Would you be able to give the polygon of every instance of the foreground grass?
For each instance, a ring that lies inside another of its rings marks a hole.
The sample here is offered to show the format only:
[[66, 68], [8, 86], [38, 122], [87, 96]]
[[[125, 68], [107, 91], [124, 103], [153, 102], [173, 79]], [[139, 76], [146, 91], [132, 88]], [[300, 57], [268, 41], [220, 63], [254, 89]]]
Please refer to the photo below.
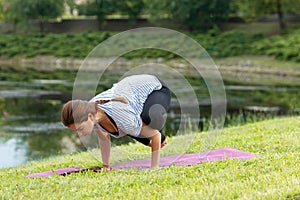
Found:
[[[87, 153], [82, 153], [55, 158], [39, 162], [33, 162], [23, 166], [0, 170], [1, 181], [0, 186], [0, 194], [3, 199], [296, 199], [300, 197], [300, 147], [300, 117], [269, 120], [238, 127], [225, 129], [218, 138], [214, 148], [225, 147], [237, 148], [244, 151], [248, 151], [258, 155], [257, 157], [247, 161], [228, 160], [201, 164], [189, 167], [177, 167], [173, 166], [154, 170], [137, 170], [129, 169], [98, 173], [88, 172], [69, 175], [65, 177], [56, 175], [49, 178], [25, 178], [26, 174], [64, 167], [71, 167], [78, 166], [89, 167], [97, 165], [97, 161]], [[187, 152], [199, 152], [203, 144], [202, 137], [208, 133], [202, 133], [196, 136]], [[130, 148], [141, 148], [140, 144], [133, 144]], [[128, 147], [119, 147], [127, 150]]]

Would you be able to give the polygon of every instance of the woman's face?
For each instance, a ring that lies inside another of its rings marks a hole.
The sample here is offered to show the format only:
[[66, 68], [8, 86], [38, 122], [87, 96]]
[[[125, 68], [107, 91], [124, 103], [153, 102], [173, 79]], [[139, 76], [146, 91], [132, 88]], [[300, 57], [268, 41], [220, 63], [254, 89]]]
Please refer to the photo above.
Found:
[[77, 132], [79, 136], [91, 135], [90, 134], [92, 133], [94, 126], [95, 122], [94, 121], [94, 116], [91, 114], [88, 115], [88, 120], [81, 123], [79, 123], [71, 124], [69, 127], [70, 129]]

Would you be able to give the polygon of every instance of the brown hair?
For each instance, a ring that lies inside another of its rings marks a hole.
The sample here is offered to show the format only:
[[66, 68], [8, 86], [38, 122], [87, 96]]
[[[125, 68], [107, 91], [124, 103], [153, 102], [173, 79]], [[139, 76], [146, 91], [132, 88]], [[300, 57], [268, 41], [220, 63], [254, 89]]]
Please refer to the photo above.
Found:
[[72, 100], [63, 105], [62, 111], [61, 114], [61, 119], [62, 123], [66, 126], [70, 126], [71, 124], [85, 122], [83, 121], [87, 121], [89, 113], [96, 114], [95, 102], [90, 102], [79, 100]]
[[77, 123], [81, 123], [88, 120], [88, 113], [95, 114], [97, 113], [97, 105], [100, 104], [104, 104], [110, 101], [119, 101], [127, 104], [128, 102], [125, 98], [119, 97], [118, 97], [108, 100], [99, 100], [95, 102], [91, 102], [80, 100], [72, 100], [63, 105], [61, 113], [61, 120], [64, 125], [68, 127], [72, 124]]

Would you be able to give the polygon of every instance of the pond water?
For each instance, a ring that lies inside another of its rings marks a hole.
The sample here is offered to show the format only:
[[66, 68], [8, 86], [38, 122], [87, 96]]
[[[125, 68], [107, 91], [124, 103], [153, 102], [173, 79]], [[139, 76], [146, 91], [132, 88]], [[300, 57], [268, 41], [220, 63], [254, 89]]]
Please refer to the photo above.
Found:
[[[37, 71], [32, 68], [20, 71], [12, 67], [7, 67], [1, 67], [0, 86], [0, 168], [15, 166], [34, 160], [38, 160], [54, 156], [81, 151], [85, 149], [77, 135], [64, 127], [60, 121], [60, 111], [62, 106], [67, 100], [71, 99], [72, 89], [76, 70]], [[241, 124], [266, 118], [281, 115], [298, 115], [300, 111], [299, 99], [300, 95], [300, 87], [299, 82], [296, 78], [295, 84], [285, 83], [283, 78], [281, 83], [271, 84], [264, 84], [258, 76], [253, 82], [232, 78], [233, 74], [232, 72], [228, 78], [223, 77], [227, 96], [227, 105], [226, 126]], [[194, 87], [199, 99], [201, 114], [201, 123], [209, 120], [210, 103], [208, 93], [203, 88]], [[175, 100], [171, 108], [166, 129], [171, 130], [175, 129], [180, 115]], [[115, 79], [105, 84], [99, 89], [100, 91], [108, 88]], [[201, 130], [205, 130], [207, 124], [203, 123], [196, 127]], [[267, 79], [273, 79], [278, 80], [279, 77], [275, 76]], [[191, 82], [195, 81], [193, 76]]]

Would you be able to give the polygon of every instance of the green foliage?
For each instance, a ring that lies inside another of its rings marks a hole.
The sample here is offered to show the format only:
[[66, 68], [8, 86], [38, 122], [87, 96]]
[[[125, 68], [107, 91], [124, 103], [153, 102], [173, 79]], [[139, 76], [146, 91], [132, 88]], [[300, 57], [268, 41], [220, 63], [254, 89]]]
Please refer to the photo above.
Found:
[[4, 18], [4, 9], [5, 11], [4, 6], [4, 0], [0, 0], [0, 20], [3, 20]]
[[98, 22], [99, 20], [100, 25], [102, 25], [109, 14], [110, 15], [116, 13], [120, 13], [124, 15], [128, 15], [130, 23], [135, 23], [138, 18], [142, 12], [145, 5], [143, 0], [125, 0], [121, 1], [103, 0], [90, 0], [83, 4], [77, 5], [78, 11], [79, 11], [79, 15], [92, 16], [97, 16]]
[[73, 15], [77, 5], [75, 1], [76, 0], [65, 0], [66, 5], [68, 6], [70, 10], [70, 14]]
[[104, 22], [107, 16], [107, 15], [111, 14], [115, 12], [117, 8], [116, 5], [116, 1], [108, 0], [89, 0], [84, 4], [77, 5], [77, 8], [79, 12], [79, 15], [92, 16], [97, 16], [98, 21], [101, 26]]
[[229, 16], [234, 17], [241, 17], [247, 20], [255, 20], [263, 15], [270, 14], [278, 14], [279, 22], [285, 26], [284, 15], [289, 14], [300, 14], [299, 10], [300, 0], [237, 0], [233, 1], [215, 0], [166, 0], [162, 1], [158, 0], [124, 0], [120, 1], [114, 0], [89, 0], [77, 2], [72, 0], [0, 0], [0, 19], [25, 26], [29, 19], [47, 20], [56, 18], [62, 15], [66, 4], [70, 7], [71, 12], [76, 9], [79, 11], [79, 15], [92, 16], [97, 16], [100, 25], [103, 25], [108, 15], [121, 14], [129, 17], [129, 20], [134, 23], [142, 13], [147, 15], [152, 22], [159, 24], [166, 20], [175, 26], [177, 25], [187, 27], [191, 30], [195, 30], [204, 32], [215, 26], [219, 27], [220, 23], [226, 22]]
[[[282, 60], [300, 62], [299, 51], [299, 29], [289, 32], [285, 34], [266, 38], [262, 35], [257, 33], [249, 34], [238, 31], [232, 31], [221, 33], [215, 29], [210, 31], [206, 34], [198, 33], [189, 33], [187, 35], [196, 40], [200, 45], [204, 47], [209, 54], [214, 58], [221, 58], [242, 55], [270, 55]], [[69, 57], [84, 58], [99, 44], [116, 33], [110, 32], [84, 32], [86, 33], [74, 34], [40, 34], [23, 36], [25, 35], [0, 35], [0, 56], [4, 56], [13, 57], [17, 55], [22, 55], [28, 57], [33, 57], [39, 55], [52, 55], [58, 57]], [[154, 49], [140, 49], [124, 55], [125, 58], [156, 58], [161, 57], [167, 59], [172, 59], [177, 57], [177, 55], [162, 50]]]
[[150, 17], [155, 21], [158, 21], [164, 19], [168, 19], [176, 23], [180, 22], [181, 23], [186, 25], [192, 30], [198, 30], [204, 32], [211, 28], [215, 25], [218, 25], [222, 22], [226, 21], [230, 11], [230, 1], [216, 0], [204, 0], [200, 1], [196, 0], [169, 0], [162, 2], [158, 0], [152, 1], [147, 1], [148, 11], [150, 13]]
[[7, 20], [15, 24], [18, 24], [24, 27], [28, 28], [29, 20], [36, 19], [42, 21], [46, 21], [50, 19], [54, 19], [62, 15], [64, 11], [64, 1], [60, 0], [25, 0], [27, 1], [19, 0], [10, 0], [7, 4], [9, 5], [6, 11], [6, 16]]
[[146, 13], [150, 14], [150, 16], [149, 20], [153, 22], [157, 22], [163, 19], [171, 19], [171, 14], [168, 13], [169, 7], [174, 5], [168, 0], [163, 1], [155, 0], [144, 0], [145, 4], [145, 7]]
[[227, 57], [236, 55], [249, 54], [250, 52], [251, 47], [251, 43], [255, 41], [260, 40], [263, 36], [259, 34], [255, 34], [249, 35], [242, 32], [232, 31], [230, 31], [216, 36], [214, 35], [208, 36], [210, 37], [200, 35], [200, 39], [196, 39], [201, 45], [201, 41], [207, 41], [203, 45], [208, 52], [211, 56], [216, 58]]
[[118, 11], [123, 14], [128, 15], [129, 19], [131, 23], [135, 23], [138, 18], [141, 14], [145, 5], [144, 2], [144, 0], [125, 0], [121, 1], [117, 1], [117, 11]]
[[300, 30], [295, 30], [291, 32], [292, 33], [281, 35], [275, 36], [270, 38], [266, 38], [252, 44], [252, 48], [253, 54], [262, 54], [274, 56], [278, 59], [287, 61], [288, 60], [298, 62], [300, 62], [300, 56], [299, 52], [300, 46], [299, 39], [300, 41]]
[[277, 14], [279, 5], [281, 7], [281, 11], [285, 14], [291, 13], [294, 14], [299, 13], [299, 9], [300, 1], [298, 0], [279, 0], [281, 1], [275, 0], [236, 0], [231, 2], [235, 5], [238, 14], [245, 18], [247, 20], [253, 20], [258, 18], [266, 14]]
[[[24, 17], [27, 19], [33, 19], [46, 20], [55, 18], [61, 16], [64, 11], [64, 2], [60, 0], [31, 0], [27, 1], [13, 0], [11, 4], [12, 8], [16, 7], [20, 13], [20, 17]], [[24, 11], [22, 13], [21, 9], [22, 10]], [[22, 6], [21, 8], [19, 7]]]
[[[298, 134], [300, 130], [299, 117], [278, 119], [225, 129], [221, 135], [217, 137], [217, 142], [214, 148], [230, 147], [253, 153], [257, 157], [247, 160], [237, 160], [231, 159], [214, 162], [207, 162], [187, 167], [170, 166], [154, 170], [142, 170], [128, 169], [97, 173], [91, 172], [75, 173], [65, 176], [54, 175], [48, 178], [25, 178], [26, 174], [66, 167], [94, 167], [100, 164], [87, 152], [79, 153], [45, 160], [41, 162], [33, 162], [17, 167], [1, 170], [0, 175], [4, 181], [0, 182], [0, 196], [4, 199], [59, 199], [63, 198], [70, 199], [297, 199], [300, 189], [299, 146], [300, 138]], [[208, 132], [194, 134], [188, 152], [200, 152], [203, 142]], [[150, 152], [139, 144], [133, 144], [119, 147], [116, 152], [126, 151], [128, 149], [138, 152]], [[192, 139], [188, 135], [180, 136], [180, 141]], [[111, 157], [112, 161], [118, 155], [114, 154]], [[169, 138], [169, 145], [172, 145], [171, 141], [175, 138]]]
[[232, 1], [237, 11], [235, 11], [247, 21], [251, 21], [256, 20], [262, 16], [268, 14], [276, 14], [277, 16], [281, 31], [282, 30], [286, 29], [285, 15], [288, 14], [299, 14], [300, 12], [299, 8], [300, 4], [300, 0], [235, 0], [237, 1]]
[[48, 34], [24, 35], [0, 35], [0, 46], [2, 47], [0, 50], [0, 55], [5, 55], [9, 57], [12, 57], [16, 55], [24, 55], [28, 57], [33, 57], [39, 55], [52, 55], [58, 57], [75, 57], [82, 58], [86, 56], [91, 50], [101, 42], [109, 37], [114, 34], [112, 33], [105, 32], [101, 33], [87, 33], [75, 34]]

